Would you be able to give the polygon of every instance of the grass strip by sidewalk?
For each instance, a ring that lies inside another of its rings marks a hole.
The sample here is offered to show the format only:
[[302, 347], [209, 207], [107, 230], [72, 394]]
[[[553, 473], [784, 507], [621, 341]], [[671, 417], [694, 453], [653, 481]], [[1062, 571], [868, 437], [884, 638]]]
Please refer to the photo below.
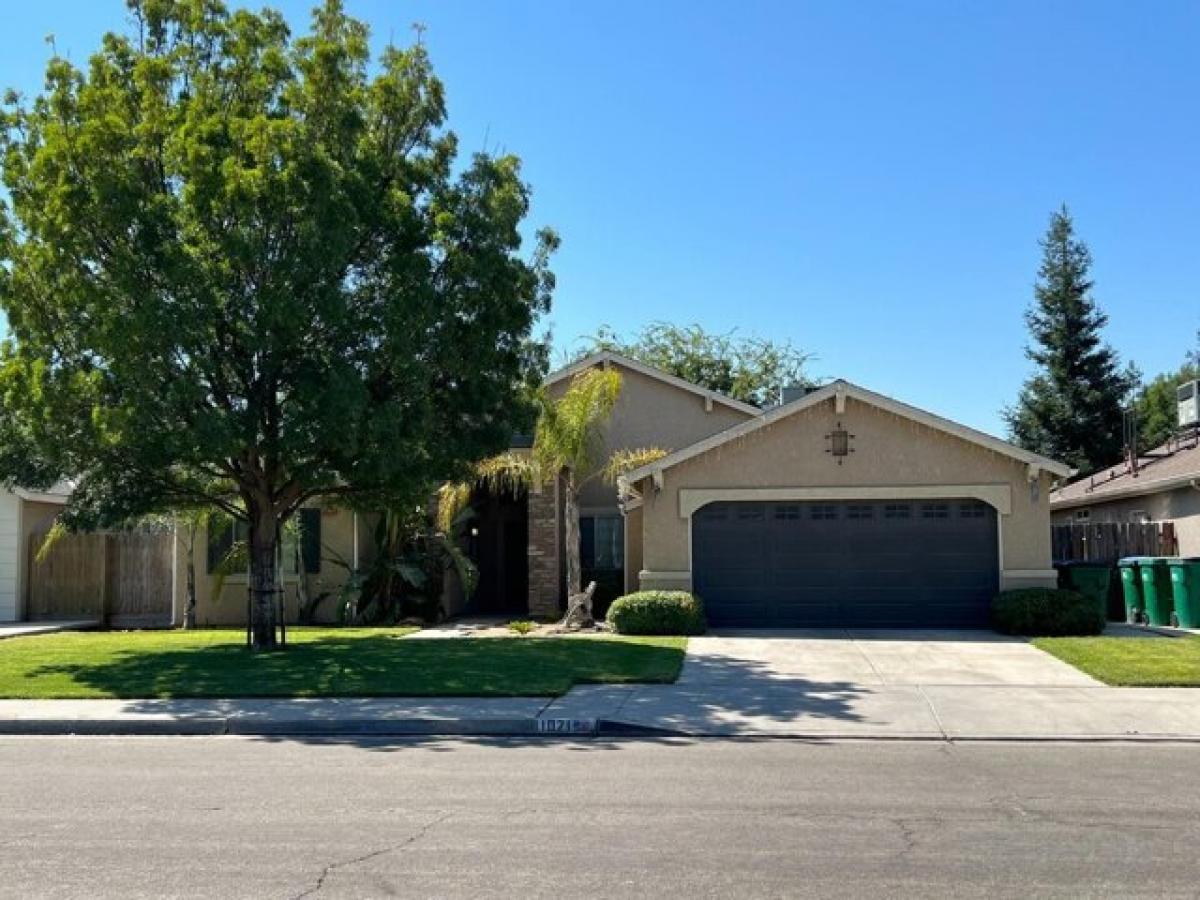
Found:
[[1200, 637], [1088, 637], [1040, 638], [1033, 640], [1034, 645], [1104, 683], [1115, 686], [1200, 687]]
[[435, 640], [398, 640], [413, 629], [291, 628], [286, 651], [255, 654], [245, 649], [243, 632], [235, 630], [111, 632], [78, 632], [14, 638], [0, 642], [0, 698], [152, 698], [399, 696], [558, 696], [580, 683], [670, 683], [678, 677], [687, 641], [683, 638], [459, 638]]

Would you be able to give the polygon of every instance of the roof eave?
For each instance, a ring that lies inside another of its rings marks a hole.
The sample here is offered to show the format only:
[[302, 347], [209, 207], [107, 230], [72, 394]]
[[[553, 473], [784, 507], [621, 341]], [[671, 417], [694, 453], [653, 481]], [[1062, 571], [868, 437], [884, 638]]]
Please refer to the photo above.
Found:
[[14, 495], [23, 500], [31, 502], [40, 502], [61, 505], [65, 505], [69, 499], [69, 495], [55, 492], [29, 490], [21, 487], [14, 487], [10, 490]]
[[1099, 504], [1133, 497], [1144, 496], [1176, 490], [1192, 486], [1200, 490], [1200, 474], [1185, 474], [1185, 475], [1143, 482], [1109, 490], [1099, 494], [1093, 493], [1071, 498], [1050, 499], [1049, 505], [1051, 510], [1072, 508]]
[[755, 406], [701, 386], [610, 350], [604, 350], [592, 354], [559, 369], [546, 376], [543, 383], [548, 386], [601, 363], [608, 362], [624, 366], [632, 370], [664, 382], [753, 417], [762, 415], [762, 410]]

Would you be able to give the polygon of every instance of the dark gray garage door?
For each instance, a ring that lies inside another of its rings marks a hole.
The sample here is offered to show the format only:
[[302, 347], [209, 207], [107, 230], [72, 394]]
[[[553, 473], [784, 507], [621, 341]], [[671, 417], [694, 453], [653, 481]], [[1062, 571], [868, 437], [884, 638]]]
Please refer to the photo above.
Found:
[[986, 627], [989, 603], [998, 586], [997, 520], [994, 508], [974, 500], [792, 503], [731, 502], [706, 505], [693, 516], [693, 582], [714, 626]]

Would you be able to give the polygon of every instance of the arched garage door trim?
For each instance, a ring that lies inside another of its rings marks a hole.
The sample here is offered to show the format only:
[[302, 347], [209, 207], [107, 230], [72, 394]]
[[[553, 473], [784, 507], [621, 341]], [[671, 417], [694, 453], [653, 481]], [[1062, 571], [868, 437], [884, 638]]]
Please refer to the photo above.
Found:
[[825, 487], [708, 488], [679, 488], [680, 518], [689, 519], [700, 508], [710, 503], [724, 501], [821, 501], [958, 499], [967, 498], [980, 500], [990, 505], [1001, 515], [1010, 515], [1012, 510], [1012, 486], [1008, 483], [988, 484], [936, 485], [892, 485]]

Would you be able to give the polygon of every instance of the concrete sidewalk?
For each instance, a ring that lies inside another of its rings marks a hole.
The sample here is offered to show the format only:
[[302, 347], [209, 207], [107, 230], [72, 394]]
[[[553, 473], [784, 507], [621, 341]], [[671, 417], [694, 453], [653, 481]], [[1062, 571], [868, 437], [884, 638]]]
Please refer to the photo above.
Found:
[[86, 630], [97, 628], [101, 625], [99, 619], [80, 619], [78, 620], [63, 620], [28, 622], [8, 622], [0, 623], [0, 640], [9, 638], [24, 637], [67, 631]]
[[870, 687], [812, 683], [803, 691], [787, 685], [774, 688], [730, 688], [720, 694], [677, 686], [582, 686], [551, 704], [541, 716], [563, 718], [589, 717], [628, 728], [691, 736], [728, 736], [836, 739], [1042, 740], [1200, 740], [1200, 690], [1090, 687], [942, 686]]
[[438, 699], [387, 698], [287, 700], [0, 700], [0, 734], [220, 735], [527, 735], [648, 734], [652, 735], [778, 737], [814, 739], [1027, 740], [1200, 740], [1200, 690], [1087, 687], [943, 686], [854, 686], [812, 683], [803, 691], [786, 684], [771, 688], [730, 686], [719, 695], [682, 685], [580, 686], [560, 698]]

